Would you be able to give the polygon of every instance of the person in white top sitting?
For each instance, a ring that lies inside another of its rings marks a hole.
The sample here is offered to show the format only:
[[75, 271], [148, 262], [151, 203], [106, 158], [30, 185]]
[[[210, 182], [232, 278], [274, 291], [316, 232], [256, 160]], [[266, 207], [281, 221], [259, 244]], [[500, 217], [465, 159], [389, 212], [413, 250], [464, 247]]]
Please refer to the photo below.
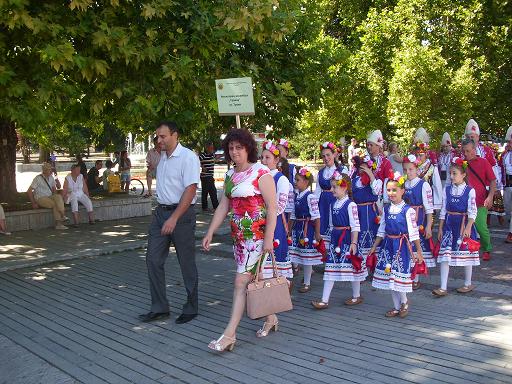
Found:
[[93, 207], [92, 203], [89, 197], [89, 193], [87, 185], [84, 181], [83, 175], [80, 172], [80, 165], [74, 164], [71, 168], [71, 172], [65, 179], [63, 189], [63, 198], [66, 204], [70, 204], [73, 215], [74, 223], [74, 227], [78, 226], [79, 219], [78, 206], [78, 202], [82, 203], [85, 207], [88, 213], [89, 219], [89, 224], [94, 224]]

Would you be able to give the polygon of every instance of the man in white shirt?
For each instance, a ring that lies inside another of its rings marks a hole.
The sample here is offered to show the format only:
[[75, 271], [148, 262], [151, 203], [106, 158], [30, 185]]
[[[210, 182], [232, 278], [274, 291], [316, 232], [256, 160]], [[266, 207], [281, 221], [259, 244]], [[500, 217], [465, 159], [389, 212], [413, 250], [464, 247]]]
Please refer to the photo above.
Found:
[[54, 217], [56, 224], [55, 228], [60, 230], [68, 228], [61, 223], [68, 218], [66, 218], [65, 213], [64, 202], [61, 195], [56, 192], [56, 185], [55, 180], [52, 175], [52, 166], [48, 163], [44, 163], [42, 166], [42, 173], [35, 177], [27, 191], [27, 194], [31, 202], [34, 209], [38, 209], [40, 206], [46, 208], [52, 208]]
[[187, 301], [183, 306], [182, 314], [176, 319], [176, 323], [181, 324], [189, 321], [196, 317], [198, 312], [198, 276], [195, 258], [195, 236], [196, 216], [194, 206], [196, 199], [196, 192], [200, 179], [200, 166], [198, 157], [194, 152], [179, 143], [177, 124], [171, 121], [164, 121], [159, 124], [156, 131], [161, 152], [161, 159], [158, 165], [157, 170], [159, 181], [156, 188], [158, 205], [155, 210], [149, 230], [148, 244], [146, 257], [152, 302], [150, 312], [139, 316], [141, 321], [146, 322], [157, 320], [169, 317], [169, 305], [166, 294], [165, 269], [165, 262], [169, 253], [169, 248], [172, 242], [176, 250], [187, 294]]

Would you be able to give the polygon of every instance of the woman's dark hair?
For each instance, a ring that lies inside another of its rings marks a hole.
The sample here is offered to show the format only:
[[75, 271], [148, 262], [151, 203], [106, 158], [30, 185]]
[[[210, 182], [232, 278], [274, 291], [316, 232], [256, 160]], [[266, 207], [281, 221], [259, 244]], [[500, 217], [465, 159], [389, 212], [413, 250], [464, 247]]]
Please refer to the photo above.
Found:
[[229, 154], [229, 144], [232, 142], [237, 142], [241, 144], [246, 150], [248, 155], [248, 162], [252, 163], [256, 163], [258, 160], [258, 154], [257, 145], [255, 140], [253, 136], [248, 130], [244, 129], [235, 129], [230, 130], [224, 139], [222, 143], [222, 147], [224, 151], [225, 158], [228, 163], [232, 161]]
[[289, 163], [287, 159], [282, 157], [279, 162], [278, 165], [278, 167], [281, 173], [288, 179], [289, 179], [289, 171], [290, 171], [289, 167]]
[[[330, 150], [333, 153], [334, 157], [334, 163], [336, 168], [339, 169], [341, 164], [342, 165], [343, 165], [343, 158], [342, 153], [332, 149], [333, 148], [326, 147], [328, 148], [321, 148], [320, 152], [320, 156], [321, 158], [321, 154], [324, 149]], [[336, 156], [338, 156], [340, 160], [339, 162], [336, 158]], [[341, 160], [341, 163], [340, 162]]]

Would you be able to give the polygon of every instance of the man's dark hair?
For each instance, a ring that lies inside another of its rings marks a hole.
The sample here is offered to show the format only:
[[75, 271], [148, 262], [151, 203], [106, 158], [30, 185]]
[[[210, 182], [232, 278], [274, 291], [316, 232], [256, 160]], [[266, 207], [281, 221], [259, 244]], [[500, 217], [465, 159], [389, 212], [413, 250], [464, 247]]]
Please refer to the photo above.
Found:
[[464, 138], [462, 141], [462, 146], [465, 146], [471, 144], [474, 146], [472, 147], [476, 147], [476, 144], [473, 139], [469, 138]]
[[169, 130], [171, 134], [176, 133], [180, 134], [180, 132], [176, 123], [177, 122], [172, 121], [165, 120], [158, 122], [157, 128], [164, 126], [168, 127]]
[[104, 162], [101, 160], [96, 160], [95, 163], [96, 165], [101, 164]]
[[255, 140], [253, 136], [248, 130], [244, 129], [231, 129], [223, 140], [222, 147], [224, 151], [225, 156], [227, 163], [232, 161], [229, 155], [229, 146], [230, 142], [237, 142], [244, 146], [247, 152], [248, 156], [248, 162], [252, 163], [256, 163], [258, 160], [258, 154], [257, 145]]
[[105, 164], [108, 169], [109, 167], [109, 169], [113, 167], [113, 162], [111, 160], [107, 160]]

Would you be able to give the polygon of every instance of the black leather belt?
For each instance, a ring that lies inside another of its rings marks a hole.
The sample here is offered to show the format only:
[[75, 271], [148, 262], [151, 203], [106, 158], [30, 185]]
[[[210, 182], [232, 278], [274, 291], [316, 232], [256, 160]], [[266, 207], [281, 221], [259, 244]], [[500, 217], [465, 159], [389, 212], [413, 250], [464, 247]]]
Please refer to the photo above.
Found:
[[164, 210], [175, 210], [177, 208], [178, 204], [167, 205], [163, 204], [158, 204], [158, 207]]
[[[164, 210], [169, 210], [167, 211], [174, 210], [178, 207], [179, 204], [166, 205], [164, 204], [158, 204], [158, 207]], [[187, 207], [187, 209], [194, 207], [194, 204], [192, 204]]]

